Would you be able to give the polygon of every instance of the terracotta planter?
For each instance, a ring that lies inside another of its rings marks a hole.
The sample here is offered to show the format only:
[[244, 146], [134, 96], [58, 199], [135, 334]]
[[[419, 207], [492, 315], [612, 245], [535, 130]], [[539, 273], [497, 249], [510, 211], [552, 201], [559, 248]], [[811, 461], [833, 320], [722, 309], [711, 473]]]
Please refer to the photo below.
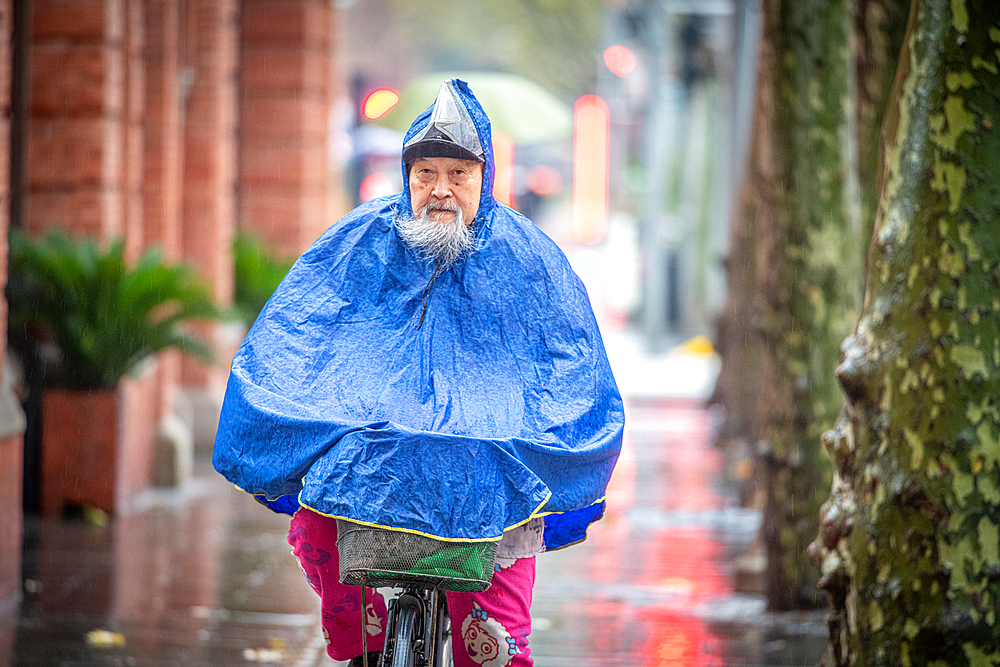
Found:
[[116, 390], [84, 391], [49, 389], [43, 394], [41, 449], [41, 513], [50, 516], [61, 516], [69, 508], [89, 506], [114, 514], [121, 511], [134, 496], [150, 486], [154, 450], [155, 374], [148, 374], [143, 379], [125, 379]]

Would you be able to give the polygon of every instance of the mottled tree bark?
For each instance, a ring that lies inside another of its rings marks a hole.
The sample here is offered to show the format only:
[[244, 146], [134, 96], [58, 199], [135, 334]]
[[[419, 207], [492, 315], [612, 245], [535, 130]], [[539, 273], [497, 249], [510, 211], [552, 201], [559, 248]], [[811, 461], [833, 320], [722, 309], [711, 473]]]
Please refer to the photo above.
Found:
[[838, 606], [839, 631], [831, 634], [830, 662], [837, 665], [974, 666], [1000, 664], [1000, 177], [1000, 5], [995, 0], [915, 0], [886, 123], [883, 181], [862, 317], [844, 346], [845, 359], [837, 372], [848, 399], [847, 415], [824, 438], [837, 466], [831, 499], [824, 505], [822, 531], [810, 551], [823, 564], [824, 582]]
[[837, 416], [843, 401], [831, 370], [839, 360], [839, 343], [855, 323], [861, 299], [861, 274], [864, 254], [860, 220], [853, 63], [849, 44], [853, 25], [853, 0], [764, 0], [764, 20], [749, 174], [734, 226], [733, 253], [729, 260], [730, 300], [719, 329], [724, 365], [718, 393], [727, 411], [726, 433], [753, 442], [758, 480], [763, 492], [764, 521], [762, 535], [767, 557], [766, 590], [770, 609], [788, 609], [815, 603], [816, 570], [809, 565], [804, 553], [818, 526], [817, 514], [829, 482], [829, 464], [820, 445], [820, 433]]
[[882, 145], [882, 123], [895, 75], [911, 0], [855, 0], [854, 21], [855, 58], [857, 87], [856, 106], [857, 113], [861, 220], [863, 226], [862, 239], [872, 239], [876, 209], [878, 202], [878, 174], [880, 149]]

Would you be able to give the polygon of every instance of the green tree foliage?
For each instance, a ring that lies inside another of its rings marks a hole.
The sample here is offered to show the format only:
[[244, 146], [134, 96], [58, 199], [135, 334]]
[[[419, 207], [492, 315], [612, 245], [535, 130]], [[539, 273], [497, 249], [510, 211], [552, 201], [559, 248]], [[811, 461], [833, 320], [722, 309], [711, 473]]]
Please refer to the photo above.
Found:
[[600, 0], [481, 0], [477, 2], [457, 3], [444, 0], [429, 0], [417, 3], [404, 0], [392, 0], [396, 24], [407, 33], [398, 37], [410, 44], [421, 44], [433, 52], [433, 67], [446, 70], [497, 69], [525, 76], [570, 99], [594, 90], [603, 25], [604, 3]]
[[1000, 4], [992, 0], [915, 0], [887, 118], [883, 180], [862, 317], [844, 346], [845, 358], [837, 372], [848, 399], [846, 415], [824, 439], [837, 464], [833, 492], [824, 507], [822, 529], [812, 549], [837, 609], [828, 659], [833, 665], [980, 666], [1000, 664], [1000, 133]]
[[233, 242], [234, 287], [234, 308], [238, 317], [248, 327], [252, 325], [272, 294], [293, 264], [294, 259], [280, 259], [271, 254], [259, 240], [245, 232], [238, 232]]
[[54, 344], [60, 356], [56, 383], [69, 389], [111, 389], [146, 358], [165, 349], [176, 348], [210, 361], [211, 352], [203, 342], [187, 335], [180, 329], [183, 321], [218, 317], [218, 311], [206, 286], [185, 267], [165, 264], [157, 251], [148, 251], [132, 266], [127, 265], [121, 240], [101, 248], [92, 238], [76, 242], [57, 230], [36, 241], [14, 230], [10, 235], [8, 296], [10, 328], [29, 341]]

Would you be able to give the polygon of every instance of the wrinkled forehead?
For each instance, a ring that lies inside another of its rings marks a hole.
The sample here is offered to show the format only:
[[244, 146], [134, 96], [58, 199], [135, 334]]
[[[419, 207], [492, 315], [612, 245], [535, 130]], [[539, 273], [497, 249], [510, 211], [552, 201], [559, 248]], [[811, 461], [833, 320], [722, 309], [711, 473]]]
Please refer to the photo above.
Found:
[[483, 165], [479, 161], [445, 157], [422, 157], [414, 160], [408, 165], [411, 175], [415, 169], [424, 168], [428, 168], [438, 171], [450, 171], [454, 169], [461, 169], [471, 174], [483, 175]]

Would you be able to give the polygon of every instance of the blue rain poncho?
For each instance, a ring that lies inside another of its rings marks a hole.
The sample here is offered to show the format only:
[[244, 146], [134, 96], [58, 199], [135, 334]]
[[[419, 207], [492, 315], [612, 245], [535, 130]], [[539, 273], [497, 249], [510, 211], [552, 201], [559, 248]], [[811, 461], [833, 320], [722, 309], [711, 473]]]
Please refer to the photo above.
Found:
[[[394, 219], [411, 213], [410, 190], [358, 206], [322, 235], [296, 262], [247, 335], [233, 360], [214, 449], [213, 464], [228, 480], [278, 510], [293, 514], [300, 504], [325, 515], [455, 541], [498, 540], [505, 530], [544, 515], [546, 550], [583, 540], [588, 525], [603, 515], [605, 490], [620, 450], [624, 422], [623, 407], [585, 289], [556, 245], [530, 221], [492, 197], [494, 169], [489, 120], [465, 83], [454, 79], [450, 84], [472, 118], [485, 154], [481, 201], [473, 223], [475, 248], [432, 281], [421, 326], [425, 292], [435, 271], [434, 260], [421, 258], [396, 235]], [[429, 124], [430, 108], [415, 120], [403, 143]]]

